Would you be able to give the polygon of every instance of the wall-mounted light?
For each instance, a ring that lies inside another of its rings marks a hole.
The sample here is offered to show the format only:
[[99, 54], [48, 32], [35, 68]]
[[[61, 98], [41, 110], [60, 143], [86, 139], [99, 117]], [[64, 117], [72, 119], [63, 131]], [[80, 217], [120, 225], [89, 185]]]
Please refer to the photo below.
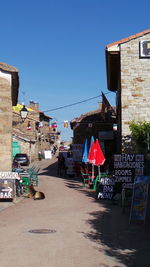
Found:
[[23, 123], [24, 121], [27, 117], [28, 113], [28, 111], [25, 106], [24, 104], [23, 107], [20, 111], [20, 115], [22, 119]]

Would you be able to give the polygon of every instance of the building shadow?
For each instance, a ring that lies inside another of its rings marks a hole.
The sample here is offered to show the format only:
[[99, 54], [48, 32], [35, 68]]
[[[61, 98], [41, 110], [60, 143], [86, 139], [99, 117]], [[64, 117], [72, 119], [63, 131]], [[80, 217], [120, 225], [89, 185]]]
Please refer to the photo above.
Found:
[[99, 203], [105, 208], [103, 212], [98, 211], [88, 214], [93, 217], [86, 222], [90, 224], [93, 230], [89, 233], [85, 233], [84, 236], [92, 241], [97, 243], [97, 242], [102, 244], [106, 255], [117, 259], [121, 263], [129, 267], [149, 267], [149, 258], [150, 236], [150, 229], [148, 225], [144, 225], [130, 224], [129, 221], [129, 210], [123, 215], [122, 209], [120, 205], [112, 205], [111, 201], [104, 200]]
[[[130, 209], [127, 209], [125, 213], [123, 213], [120, 203], [114, 206], [110, 200], [96, 200], [96, 191], [89, 189], [87, 184], [85, 188], [83, 186], [81, 177], [70, 177], [67, 175], [59, 176], [57, 172], [57, 161], [55, 163], [43, 169], [39, 175], [45, 175], [65, 180], [65, 185], [69, 188], [77, 190], [88, 197], [93, 199], [93, 201], [98, 203], [102, 208], [102, 209], [88, 214], [91, 219], [86, 220], [92, 230], [89, 232], [82, 232], [83, 236], [88, 239], [92, 242], [103, 245], [103, 249], [106, 255], [115, 259], [118, 261], [118, 265], [112, 267], [120, 267], [119, 263], [124, 265], [128, 267], [150, 267], [149, 258], [150, 236], [150, 229], [149, 225], [145, 225], [129, 224], [129, 215]], [[111, 267], [106, 265], [105, 265], [105, 267]]]

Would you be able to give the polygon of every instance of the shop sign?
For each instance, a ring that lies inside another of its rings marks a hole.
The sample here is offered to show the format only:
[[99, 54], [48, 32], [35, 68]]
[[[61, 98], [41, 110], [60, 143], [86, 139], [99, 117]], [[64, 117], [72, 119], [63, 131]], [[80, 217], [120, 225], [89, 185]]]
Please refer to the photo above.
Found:
[[121, 154], [115, 154], [114, 157], [114, 168], [115, 182], [121, 182], [123, 185], [127, 183], [133, 183], [134, 181], [134, 177], [136, 176], [140, 176], [144, 174], [144, 155], [142, 154], [127, 154], [123, 153]]
[[113, 140], [114, 138], [114, 132], [112, 131], [99, 131], [98, 135], [99, 133], [99, 139], [102, 140]]
[[16, 172], [0, 172], [0, 179], [18, 179], [18, 173]]
[[0, 179], [0, 199], [12, 199], [14, 197], [15, 193], [15, 179]]

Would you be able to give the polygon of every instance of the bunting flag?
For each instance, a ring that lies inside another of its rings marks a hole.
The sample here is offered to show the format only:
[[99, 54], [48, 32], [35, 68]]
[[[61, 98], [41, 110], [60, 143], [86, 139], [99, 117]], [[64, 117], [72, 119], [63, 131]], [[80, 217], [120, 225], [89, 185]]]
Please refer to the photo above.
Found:
[[39, 124], [39, 128], [43, 128], [43, 126], [44, 126], [42, 121], [40, 121]]
[[68, 121], [66, 121], [68, 120], [64, 121], [64, 128], [68, 128]]
[[28, 121], [27, 126], [27, 130], [31, 130], [31, 125], [30, 121]]
[[57, 128], [57, 123], [56, 122], [52, 122], [51, 125], [52, 128]]

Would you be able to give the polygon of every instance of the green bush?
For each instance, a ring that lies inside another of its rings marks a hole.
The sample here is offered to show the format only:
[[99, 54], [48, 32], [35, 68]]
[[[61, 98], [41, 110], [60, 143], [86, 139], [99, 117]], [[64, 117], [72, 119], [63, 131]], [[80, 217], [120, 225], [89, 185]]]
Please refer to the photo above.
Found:
[[146, 144], [147, 144], [148, 140], [148, 133], [150, 137], [150, 123], [146, 122], [134, 122], [134, 121], [130, 123], [129, 126], [131, 132], [133, 137], [137, 143]]

